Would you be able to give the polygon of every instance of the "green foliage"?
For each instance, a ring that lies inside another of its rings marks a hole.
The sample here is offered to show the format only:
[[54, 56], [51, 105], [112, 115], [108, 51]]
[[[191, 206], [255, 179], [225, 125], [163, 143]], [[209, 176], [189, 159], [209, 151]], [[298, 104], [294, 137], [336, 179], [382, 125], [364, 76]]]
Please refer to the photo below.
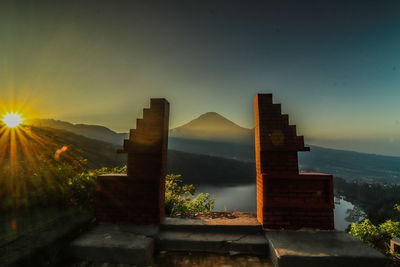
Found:
[[26, 166], [20, 165], [15, 167], [14, 175], [4, 175], [7, 172], [3, 169], [3, 174], [0, 184], [5, 186], [0, 187], [0, 210], [31, 209], [37, 207], [57, 207], [76, 206], [82, 209], [90, 209], [94, 201], [94, 196], [96, 188], [96, 179], [98, 175], [109, 173], [126, 173], [126, 167], [106, 168], [91, 170], [86, 170], [86, 160], [76, 155], [73, 160], [61, 158], [57, 160], [50, 158], [42, 158], [37, 161], [34, 166]]
[[371, 223], [369, 219], [365, 219], [364, 221], [358, 224], [356, 223], [352, 223], [351, 228], [349, 232], [349, 234], [361, 240], [370, 244], [373, 244], [379, 236], [379, 232], [378, 227]]
[[124, 174], [127, 170], [127, 166], [123, 166], [125, 167], [103, 168], [95, 170], [91, 170], [79, 173], [68, 179], [68, 183], [67, 187], [70, 195], [66, 199], [68, 203], [79, 207], [82, 209], [92, 208], [94, 203], [94, 199], [96, 187], [96, 182], [97, 176], [104, 174], [114, 173], [119, 174]]
[[[93, 208], [96, 188], [96, 180], [99, 175], [112, 173], [123, 174], [127, 172], [127, 167], [104, 168], [93, 170], [86, 170], [86, 160], [80, 157], [76, 156], [74, 160], [60, 158], [56, 160], [49, 158], [38, 160], [34, 168], [25, 168], [19, 165], [16, 171], [18, 179], [12, 179], [24, 182], [24, 192], [10, 192], [6, 186], [0, 188], [0, 210], [7, 210], [25, 208], [30, 208], [43, 206], [68, 207], [74, 206], [83, 209], [89, 209]], [[211, 198], [209, 194], [205, 194], [201, 193], [194, 197], [195, 189], [194, 185], [182, 185], [181, 175], [169, 174], [166, 178], [166, 210], [167, 214], [174, 214], [178, 212], [200, 212], [211, 211], [215, 200]]]
[[8, 169], [6, 165], [1, 171], [0, 178], [0, 210], [23, 209], [44, 206], [61, 206], [67, 204], [67, 200], [72, 194], [69, 189], [68, 184], [68, 180], [74, 177], [85, 170], [86, 160], [76, 156], [73, 160], [69, 159], [62, 159], [56, 160], [52, 158], [45, 157], [41, 157], [30, 164], [25, 163], [14, 166]]
[[379, 231], [381, 235], [381, 236], [390, 238], [399, 237], [400, 237], [400, 222], [396, 222], [389, 220], [387, 220], [387, 221], [379, 225]]
[[[389, 241], [392, 238], [400, 236], [400, 222], [393, 221], [391, 220], [387, 220], [383, 223], [382, 223], [377, 226], [371, 223], [369, 219], [365, 219], [362, 223], [352, 223], [349, 233], [350, 234], [361, 240], [377, 247], [384, 247], [387, 249]], [[399, 205], [395, 204], [395, 209], [399, 209]]]
[[[212, 211], [215, 199], [210, 198], [209, 194], [200, 193], [194, 199], [193, 197], [195, 193], [195, 187], [192, 185], [182, 185], [182, 180], [181, 175], [168, 174], [166, 177], [166, 184], [165, 197], [166, 213], [169, 215], [179, 212], [203, 212]], [[111, 173], [116, 173], [121, 174], [126, 173], [127, 169], [125, 165], [125, 167], [106, 168], [80, 173], [68, 180], [69, 189], [68, 192], [72, 194], [68, 198], [68, 202], [83, 209], [92, 207], [94, 202], [94, 196], [96, 188], [96, 177], [99, 175]]]
[[209, 194], [199, 193], [194, 199], [193, 197], [195, 193], [195, 187], [192, 185], [182, 185], [183, 179], [182, 181], [181, 175], [170, 174], [166, 176], [166, 188], [165, 197], [166, 215], [172, 215], [178, 213], [201, 212], [207, 212], [212, 211], [214, 205], [215, 199], [211, 198]]
[[[115, 146], [99, 141], [90, 139], [64, 131], [55, 129], [26, 126], [20, 129], [16, 137], [9, 132], [5, 131], [0, 132], [0, 146], [2, 153], [0, 161], [0, 212], [14, 210], [46, 207], [61, 208], [73, 206], [83, 209], [89, 209], [93, 208], [98, 175], [110, 173], [126, 173], [126, 167], [108, 168], [95, 169], [101, 166], [119, 166], [120, 162], [125, 162], [126, 156], [119, 157], [115, 155]], [[170, 177], [181, 177], [171, 174], [167, 179], [166, 197], [168, 206], [167, 211], [180, 212], [212, 211], [214, 200], [207, 194], [200, 194], [194, 198], [195, 189], [193, 185], [181, 185], [182, 180], [172, 183], [168, 183]]]

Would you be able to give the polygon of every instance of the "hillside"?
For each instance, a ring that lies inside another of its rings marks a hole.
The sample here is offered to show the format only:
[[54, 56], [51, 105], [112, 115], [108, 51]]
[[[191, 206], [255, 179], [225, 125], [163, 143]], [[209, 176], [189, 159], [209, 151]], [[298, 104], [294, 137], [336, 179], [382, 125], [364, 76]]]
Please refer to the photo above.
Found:
[[169, 173], [182, 174], [185, 183], [197, 185], [215, 185], [213, 186], [248, 184], [255, 183], [256, 171], [254, 163], [250, 163], [229, 159], [211, 156], [189, 153], [173, 150], [168, 150], [168, 161], [167, 172]]
[[[39, 161], [51, 163], [59, 158], [69, 161], [73, 161], [82, 158], [87, 160], [87, 168], [100, 168], [104, 166], [117, 166], [122, 164], [125, 156], [116, 154], [116, 147], [106, 142], [92, 139], [66, 131], [51, 128], [30, 126], [25, 126], [20, 128], [14, 137], [12, 135], [3, 133], [1, 136], [1, 141], [0, 146], [2, 153], [3, 164], [7, 164], [10, 157], [16, 157], [19, 165], [26, 164], [30, 167], [40, 166]], [[10, 139], [15, 138], [15, 145], [10, 148]]]
[[[126, 154], [116, 154], [117, 146], [105, 142], [92, 139], [66, 131], [43, 127], [24, 127], [20, 132], [17, 145], [18, 151], [19, 164], [30, 168], [36, 166], [42, 165], [45, 161], [53, 165], [56, 160], [57, 151], [61, 150], [64, 146], [68, 148], [60, 153], [61, 158], [65, 160], [72, 161], [79, 159], [87, 159], [87, 167], [92, 169], [104, 167], [109, 167], [122, 166], [126, 164]], [[173, 150], [168, 150], [168, 173], [182, 174], [186, 183], [222, 185], [223, 184], [235, 184], [252, 183], [255, 176], [254, 164], [204, 155], [200, 155]], [[10, 151], [7, 147], [8, 141], [1, 137], [0, 147], [4, 148], [6, 151]], [[10, 154], [4, 154], [3, 158], [9, 158]], [[29, 148], [29, 153], [23, 148]]]
[[[353, 180], [355, 179], [370, 182], [377, 182], [400, 183], [400, 157], [385, 156], [341, 150], [330, 149], [311, 145], [310, 152], [299, 152], [299, 163], [301, 171], [312, 172], [322, 172], [332, 174], [337, 177], [341, 177], [347, 180]], [[233, 143], [199, 140], [194, 140], [175, 138], [170, 138], [168, 148], [192, 153], [196, 153], [250, 162], [254, 164], [255, 150], [254, 145], [249, 145]]]
[[187, 152], [197, 154], [208, 155], [218, 157], [233, 159], [248, 162], [254, 162], [255, 153], [254, 146], [252, 145], [240, 143], [234, 143], [218, 141], [199, 140], [193, 139], [189, 139], [173, 137], [169, 137], [169, 148], [175, 150]]
[[234, 143], [238, 143], [251, 144], [254, 140], [253, 130], [242, 127], [236, 124], [224, 117], [217, 113], [213, 112], [208, 112], [195, 119], [179, 127], [170, 130], [170, 136], [179, 138], [201, 140], [214, 141], [218, 141]]
[[310, 146], [311, 151], [299, 153], [299, 162], [302, 168], [307, 171], [324, 172], [350, 180], [359, 180], [369, 182], [377, 182], [400, 183], [400, 157], [387, 156], [355, 152], [351, 151], [331, 149], [315, 146]]
[[80, 135], [93, 139], [104, 141], [112, 144], [119, 145], [123, 144], [123, 139], [127, 138], [127, 134], [123, 133], [117, 133], [113, 131], [106, 127], [97, 125], [78, 124], [74, 124], [64, 121], [57, 120], [51, 119], [34, 119], [28, 122], [33, 126], [53, 128], [68, 131]]

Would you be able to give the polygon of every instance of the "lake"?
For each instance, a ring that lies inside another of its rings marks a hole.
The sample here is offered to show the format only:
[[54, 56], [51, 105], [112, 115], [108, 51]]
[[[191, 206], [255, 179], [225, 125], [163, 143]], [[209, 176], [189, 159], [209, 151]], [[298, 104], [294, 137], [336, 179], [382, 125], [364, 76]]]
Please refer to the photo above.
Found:
[[[256, 212], [256, 184], [251, 184], [249, 185], [244, 185], [227, 187], [205, 186], [196, 186], [196, 193], [204, 192], [205, 193], [210, 193], [211, 197], [216, 198], [214, 209], [216, 211], [223, 211], [227, 210], [232, 211], [239, 211]], [[348, 210], [352, 210], [355, 206], [351, 203], [342, 199], [335, 198], [335, 207], [334, 214], [335, 228], [338, 230], [344, 231], [351, 222], [347, 222], [345, 219], [348, 214]]]

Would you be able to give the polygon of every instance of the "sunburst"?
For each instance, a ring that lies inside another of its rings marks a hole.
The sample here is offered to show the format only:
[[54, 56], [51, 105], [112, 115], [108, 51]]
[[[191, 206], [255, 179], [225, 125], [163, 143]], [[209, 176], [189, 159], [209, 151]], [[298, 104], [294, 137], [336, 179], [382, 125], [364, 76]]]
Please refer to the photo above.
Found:
[[62, 168], [71, 168], [78, 165], [73, 165], [76, 159], [70, 152], [69, 146], [56, 142], [51, 131], [31, 125], [29, 114], [27, 115], [26, 109], [15, 109], [11, 108], [7, 109], [3, 107], [3, 115], [0, 115], [0, 204], [0, 208], [13, 209], [35, 205], [37, 197], [31, 197], [45, 194], [47, 189], [56, 190], [62, 187], [63, 179], [56, 180], [55, 175], [62, 175]]
[[13, 112], [9, 112], [5, 114], [2, 119], [3, 123], [9, 128], [15, 128], [19, 126], [23, 123], [24, 120], [20, 114]]

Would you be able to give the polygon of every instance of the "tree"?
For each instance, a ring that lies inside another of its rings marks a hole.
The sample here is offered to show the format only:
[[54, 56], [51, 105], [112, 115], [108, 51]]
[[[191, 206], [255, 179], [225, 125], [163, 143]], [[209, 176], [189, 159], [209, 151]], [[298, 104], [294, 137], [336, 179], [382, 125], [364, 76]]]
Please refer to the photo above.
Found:
[[169, 174], [166, 177], [166, 186], [165, 199], [166, 215], [173, 215], [177, 213], [204, 212], [208, 212], [212, 211], [214, 205], [215, 199], [210, 197], [209, 193], [201, 193], [194, 197], [195, 191], [195, 187], [192, 185], [182, 185], [183, 181], [181, 175]]

